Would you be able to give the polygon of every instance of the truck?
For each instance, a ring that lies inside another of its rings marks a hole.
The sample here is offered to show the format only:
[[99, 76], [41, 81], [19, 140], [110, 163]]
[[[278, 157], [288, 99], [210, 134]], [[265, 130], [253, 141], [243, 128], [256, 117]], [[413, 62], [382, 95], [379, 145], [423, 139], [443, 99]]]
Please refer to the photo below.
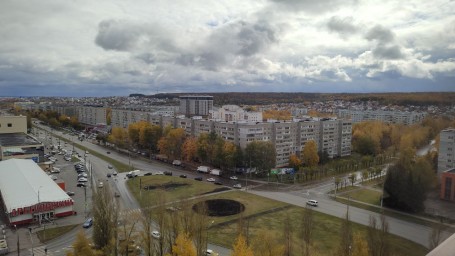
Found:
[[222, 172], [221, 170], [217, 169], [212, 169], [210, 172], [211, 175], [220, 176]]
[[210, 167], [204, 166], [200, 166], [197, 168], [197, 172], [204, 173], [209, 173], [210, 169]]
[[140, 170], [134, 170], [127, 173], [129, 174], [125, 175], [129, 178], [133, 178], [136, 177], [140, 174]]

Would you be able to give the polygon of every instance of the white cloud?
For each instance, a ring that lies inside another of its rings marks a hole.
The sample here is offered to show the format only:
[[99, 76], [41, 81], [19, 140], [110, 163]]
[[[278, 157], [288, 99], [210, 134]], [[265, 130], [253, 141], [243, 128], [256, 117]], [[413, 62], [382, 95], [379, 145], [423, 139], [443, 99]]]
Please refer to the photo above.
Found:
[[104, 93], [109, 95], [114, 90], [136, 90], [153, 91], [157, 88], [165, 91], [223, 90], [224, 86], [233, 90], [255, 90], [274, 91], [286, 88], [294, 91], [300, 83], [319, 88], [318, 83], [333, 83], [332, 89], [340, 85], [363, 83], [366, 79], [373, 78], [378, 88], [383, 77], [392, 78], [398, 76], [432, 82], [428, 90], [437, 90], [434, 85], [440, 76], [453, 77], [455, 52], [455, 18], [451, 12], [455, 7], [455, 2], [411, 0], [405, 6], [399, 1], [341, 1], [337, 0], [317, 1], [271, 0], [237, 1], [156, 1], [140, 0], [132, 2], [116, 0], [80, 1], [45, 0], [33, 6], [24, 0], [0, 1], [0, 78], [0, 90], [10, 92], [24, 84], [34, 84], [42, 90], [51, 85], [78, 87], [97, 86], [104, 89], [112, 87]]

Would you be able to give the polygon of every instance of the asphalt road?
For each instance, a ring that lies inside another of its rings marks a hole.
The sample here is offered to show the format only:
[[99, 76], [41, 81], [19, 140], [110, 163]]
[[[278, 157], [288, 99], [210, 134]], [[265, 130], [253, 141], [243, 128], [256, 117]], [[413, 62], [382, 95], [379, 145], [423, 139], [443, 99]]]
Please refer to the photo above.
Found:
[[[302, 207], [306, 207], [306, 201], [310, 199], [314, 199], [318, 201], [318, 207], [313, 207], [314, 210], [320, 212], [341, 218], [345, 218], [347, 211], [347, 205], [335, 201], [331, 199], [326, 195], [311, 191], [290, 192], [274, 192], [253, 190], [249, 190], [250, 193]], [[405, 238], [429, 248], [429, 237], [432, 231], [431, 228], [421, 225], [413, 223], [390, 217], [386, 217], [386, 219], [389, 224], [389, 233]], [[376, 217], [378, 221], [380, 216], [379, 214], [351, 206], [349, 209], [349, 219], [353, 222], [369, 226], [370, 216]], [[444, 240], [452, 234], [444, 231], [442, 237]]]

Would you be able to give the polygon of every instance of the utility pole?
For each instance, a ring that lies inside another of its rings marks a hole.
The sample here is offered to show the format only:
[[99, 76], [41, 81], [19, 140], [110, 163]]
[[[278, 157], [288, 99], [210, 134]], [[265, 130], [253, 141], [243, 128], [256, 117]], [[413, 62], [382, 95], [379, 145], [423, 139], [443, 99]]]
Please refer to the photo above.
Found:
[[20, 249], [19, 234], [17, 228], [17, 227], [18, 226], [14, 225], [16, 231], [17, 239], [17, 255], [20, 256]]

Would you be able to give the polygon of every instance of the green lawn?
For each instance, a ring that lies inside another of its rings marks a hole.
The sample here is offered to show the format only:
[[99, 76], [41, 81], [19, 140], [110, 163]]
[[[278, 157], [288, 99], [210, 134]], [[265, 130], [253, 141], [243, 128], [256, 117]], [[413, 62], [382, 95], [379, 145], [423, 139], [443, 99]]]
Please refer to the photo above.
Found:
[[373, 190], [360, 188], [360, 189], [353, 190], [348, 192], [341, 195], [339, 196], [345, 197], [349, 197], [354, 200], [360, 201], [366, 203], [380, 206], [381, 194], [383, 193]]
[[70, 231], [79, 225], [77, 224], [73, 225], [64, 226], [49, 228], [37, 232], [37, 235], [41, 243], [44, 243], [62, 235]]
[[[248, 227], [249, 240], [253, 241], [258, 233], [265, 230], [276, 238], [280, 245], [284, 243], [283, 235], [284, 225], [284, 220], [289, 217], [292, 224], [292, 238], [294, 251], [291, 255], [301, 255], [301, 238], [299, 238], [299, 231], [301, 230], [300, 223], [305, 209], [293, 206], [276, 212], [267, 213], [257, 217], [251, 218], [248, 222]], [[317, 212], [314, 212], [313, 249], [310, 254], [325, 255], [336, 255], [335, 251], [339, 243], [341, 219]], [[215, 226], [209, 230], [210, 242], [231, 248], [237, 234], [237, 223], [232, 223], [227, 225]], [[390, 239], [393, 255], [424, 255], [429, 251], [422, 246], [414, 243], [403, 238], [391, 235]], [[366, 238], [366, 227], [353, 223], [353, 228], [354, 232], [360, 232], [361, 236]]]

